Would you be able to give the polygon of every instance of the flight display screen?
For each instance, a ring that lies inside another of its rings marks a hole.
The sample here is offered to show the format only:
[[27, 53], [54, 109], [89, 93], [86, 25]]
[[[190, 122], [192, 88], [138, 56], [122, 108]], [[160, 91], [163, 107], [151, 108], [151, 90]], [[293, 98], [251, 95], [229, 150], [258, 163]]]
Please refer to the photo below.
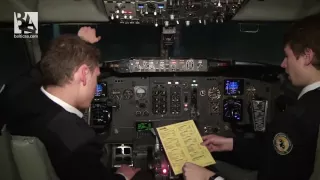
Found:
[[243, 84], [244, 86], [243, 80], [229, 79], [228, 79], [224, 81], [224, 89], [225, 95], [242, 95], [243, 93], [243, 88], [244, 90]]
[[96, 97], [104, 97], [105, 96], [105, 92], [106, 84], [104, 83], [98, 83], [96, 87], [95, 96]]
[[137, 122], [136, 125], [136, 130], [139, 131], [150, 131], [153, 127], [152, 128], [152, 123], [150, 122]]

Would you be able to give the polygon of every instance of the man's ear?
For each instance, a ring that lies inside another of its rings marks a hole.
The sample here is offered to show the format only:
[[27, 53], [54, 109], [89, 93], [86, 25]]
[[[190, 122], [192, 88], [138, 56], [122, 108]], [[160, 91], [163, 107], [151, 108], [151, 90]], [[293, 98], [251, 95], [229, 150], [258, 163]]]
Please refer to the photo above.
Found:
[[78, 69], [77, 73], [79, 76], [80, 83], [84, 86], [87, 84], [87, 76], [90, 72], [90, 70], [88, 66], [84, 64], [85, 65], [81, 65]]
[[309, 65], [313, 63], [312, 62], [315, 57], [315, 55], [312, 49], [308, 48], [307, 48], [304, 53], [305, 61], [305, 65]]

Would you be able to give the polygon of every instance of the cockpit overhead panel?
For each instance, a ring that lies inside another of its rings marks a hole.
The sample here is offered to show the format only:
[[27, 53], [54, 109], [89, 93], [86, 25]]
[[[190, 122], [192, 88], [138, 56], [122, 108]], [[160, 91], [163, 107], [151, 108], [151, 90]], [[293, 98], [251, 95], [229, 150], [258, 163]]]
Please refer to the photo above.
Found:
[[105, 7], [105, 9], [110, 19], [118, 21], [124, 24], [153, 24], [156, 26], [160, 25], [169, 26], [183, 24], [187, 26], [197, 23], [203, 24], [212, 23], [221, 23], [234, 17], [239, 10], [246, 4], [248, 0], [210, 0], [212, 1], [204, 0], [155, 0], [151, 1], [143, 0], [131, 0], [127, 1], [113, 0], [103, 0]]

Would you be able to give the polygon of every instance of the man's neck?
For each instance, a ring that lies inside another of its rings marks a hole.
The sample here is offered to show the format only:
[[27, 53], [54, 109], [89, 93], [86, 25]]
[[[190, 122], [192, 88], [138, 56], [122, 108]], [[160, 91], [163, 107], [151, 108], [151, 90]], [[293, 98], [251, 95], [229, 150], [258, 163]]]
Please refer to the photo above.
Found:
[[72, 88], [63, 87], [53, 86], [47, 86], [45, 89], [47, 92], [60, 99], [66, 103], [74, 107], [77, 107], [76, 104], [74, 96], [74, 91], [73, 93]]
[[318, 71], [317, 71], [311, 75], [308, 76], [313, 78], [310, 78], [307, 84], [302, 90], [299, 95], [298, 98], [299, 99], [305, 94], [310, 91], [314, 90], [320, 87], [320, 72]]
[[306, 86], [313, 84], [320, 81], [320, 71], [315, 69], [315, 68], [307, 70], [310, 72], [308, 73], [309, 72], [305, 72], [309, 74], [307, 78], [309, 79]]
[[315, 83], [320, 81], [320, 76], [312, 79], [311, 79], [307, 86]]

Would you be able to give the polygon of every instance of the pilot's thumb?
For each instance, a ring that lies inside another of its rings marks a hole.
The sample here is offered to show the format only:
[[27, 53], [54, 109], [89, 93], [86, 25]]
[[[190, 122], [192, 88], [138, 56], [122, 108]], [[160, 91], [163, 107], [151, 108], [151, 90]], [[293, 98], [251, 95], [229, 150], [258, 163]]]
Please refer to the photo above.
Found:
[[202, 142], [201, 145], [206, 146], [207, 146], [211, 143], [213, 143], [209, 140], [206, 140]]

